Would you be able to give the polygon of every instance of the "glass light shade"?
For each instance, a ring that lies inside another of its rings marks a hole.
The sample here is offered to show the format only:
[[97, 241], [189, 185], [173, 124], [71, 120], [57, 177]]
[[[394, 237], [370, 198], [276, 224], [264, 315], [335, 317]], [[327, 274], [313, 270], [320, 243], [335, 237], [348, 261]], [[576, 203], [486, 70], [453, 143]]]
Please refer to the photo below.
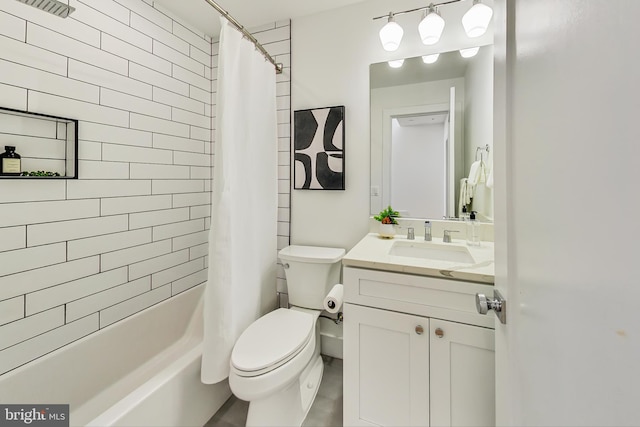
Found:
[[425, 64], [431, 64], [435, 63], [438, 59], [440, 54], [438, 53], [434, 54], [428, 55], [425, 56], [422, 56], [422, 59]]
[[423, 44], [428, 45], [436, 44], [439, 40], [443, 32], [445, 25], [445, 20], [436, 12], [431, 9], [419, 24], [418, 29]]
[[394, 51], [398, 49], [404, 33], [402, 27], [393, 20], [393, 17], [390, 17], [388, 23], [379, 31], [380, 40], [385, 51]]
[[474, 2], [474, 4], [464, 15], [462, 19], [462, 23], [465, 31], [468, 37], [473, 38], [482, 36], [487, 31], [493, 12], [492, 8], [479, 2]]
[[389, 66], [393, 68], [398, 68], [402, 67], [403, 63], [404, 63], [404, 59], [397, 59], [399, 60], [394, 60], [388, 61]]
[[459, 51], [461, 56], [464, 58], [470, 58], [476, 55], [479, 51], [480, 47], [471, 47], [473, 48], [462, 49]]

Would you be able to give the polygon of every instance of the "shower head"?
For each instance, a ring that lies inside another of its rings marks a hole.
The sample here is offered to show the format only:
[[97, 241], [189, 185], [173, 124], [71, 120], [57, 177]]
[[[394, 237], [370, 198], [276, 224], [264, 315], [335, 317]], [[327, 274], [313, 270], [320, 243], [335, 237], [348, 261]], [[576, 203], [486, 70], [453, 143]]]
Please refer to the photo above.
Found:
[[56, 0], [16, 0], [21, 2], [52, 14], [63, 18], [67, 18], [75, 9], [75, 8]]

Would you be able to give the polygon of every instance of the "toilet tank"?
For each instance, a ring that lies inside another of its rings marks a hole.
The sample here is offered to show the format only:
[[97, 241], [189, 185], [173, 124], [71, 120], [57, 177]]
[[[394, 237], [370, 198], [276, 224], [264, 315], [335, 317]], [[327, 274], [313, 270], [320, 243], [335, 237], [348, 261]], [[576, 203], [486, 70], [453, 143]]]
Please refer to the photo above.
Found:
[[332, 248], [292, 245], [280, 250], [279, 257], [284, 267], [286, 276], [289, 301], [291, 305], [312, 309], [322, 310], [325, 297], [334, 285], [340, 282], [341, 260], [345, 254], [345, 250], [340, 248]]

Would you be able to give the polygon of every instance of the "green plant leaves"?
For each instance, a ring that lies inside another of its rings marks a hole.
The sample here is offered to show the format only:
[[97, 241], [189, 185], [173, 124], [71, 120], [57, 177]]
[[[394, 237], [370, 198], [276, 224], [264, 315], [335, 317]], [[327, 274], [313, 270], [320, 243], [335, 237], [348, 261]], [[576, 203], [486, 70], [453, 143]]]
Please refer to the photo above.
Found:
[[[400, 217], [399, 212], [395, 211], [390, 205], [385, 209], [383, 210], [377, 215], [373, 218], [377, 220], [384, 223], [397, 224], [397, 222], [394, 218]], [[389, 219], [385, 221], [385, 218]]]
[[58, 172], [42, 171], [33, 171], [29, 172], [25, 171], [21, 173], [21, 176], [29, 176], [50, 177], [57, 177], [61, 176]]

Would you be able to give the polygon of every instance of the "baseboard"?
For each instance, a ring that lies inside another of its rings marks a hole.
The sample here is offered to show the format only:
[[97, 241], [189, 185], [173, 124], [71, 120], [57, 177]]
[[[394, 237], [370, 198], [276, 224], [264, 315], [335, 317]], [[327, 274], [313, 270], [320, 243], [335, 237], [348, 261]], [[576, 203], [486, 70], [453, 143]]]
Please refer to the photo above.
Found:
[[326, 334], [321, 332], [321, 354], [339, 359], [343, 359], [343, 341], [342, 337], [338, 337], [330, 334]]

